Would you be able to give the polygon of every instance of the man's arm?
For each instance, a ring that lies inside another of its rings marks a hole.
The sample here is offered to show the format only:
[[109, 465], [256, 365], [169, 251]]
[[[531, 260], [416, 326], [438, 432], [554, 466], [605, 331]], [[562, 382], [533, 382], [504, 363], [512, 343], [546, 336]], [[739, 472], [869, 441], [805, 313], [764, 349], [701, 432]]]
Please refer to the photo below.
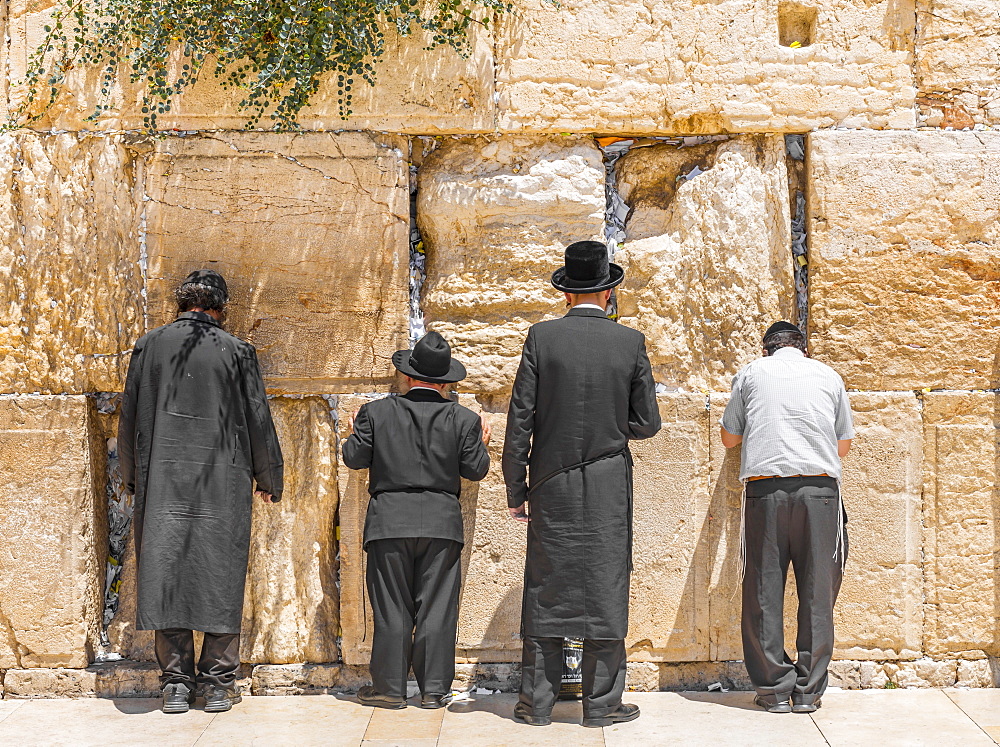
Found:
[[722, 442], [725, 448], [733, 448], [742, 443], [746, 424], [746, 409], [742, 394], [741, 381], [741, 371], [733, 379], [731, 390], [731, 396], [720, 421], [720, 433]]
[[720, 427], [720, 433], [722, 442], [725, 448], [732, 448], [742, 443], [743, 437], [742, 435], [736, 435], [728, 432], [725, 427]]
[[516, 519], [524, 515], [523, 507], [527, 500], [527, 469], [532, 439], [537, 391], [537, 361], [534, 337], [530, 329], [523, 348], [521, 361], [515, 378], [508, 412], [505, 441], [502, 456], [502, 471], [507, 489], [508, 505]]
[[368, 411], [367, 404], [361, 406], [353, 422], [353, 432], [343, 444], [342, 449], [342, 457], [345, 465], [351, 469], [367, 469], [371, 467], [373, 455], [374, 437], [374, 429]]
[[117, 440], [120, 469], [124, 486], [128, 493], [134, 495], [136, 490], [135, 449], [137, 405], [142, 362], [142, 350], [137, 346], [132, 353], [129, 365], [121, 408]]
[[263, 493], [266, 501], [268, 495], [275, 501], [280, 501], [283, 490], [283, 457], [267, 399], [263, 380], [255, 350], [251, 348], [243, 360], [242, 370], [246, 420], [247, 424], [253, 473], [258, 493]]
[[838, 456], [842, 458], [847, 455], [851, 447], [854, 434], [853, 417], [848, 394], [841, 378], [840, 381], [840, 394], [835, 413], [835, 429], [838, 442]]
[[464, 437], [460, 462], [460, 476], [468, 480], [478, 481], [483, 479], [489, 471], [490, 459], [486, 446], [481, 421], [478, 420]]
[[661, 419], [656, 399], [655, 385], [644, 341], [640, 343], [631, 385], [628, 422], [629, 432], [629, 438], [633, 440], [646, 439], [656, 434], [661, 429]]
[[852, 444], [852, 439], [846, 439], [842, 440], [838, 440], [838, 456], [842, 458], [847, 456], [851, 448]]

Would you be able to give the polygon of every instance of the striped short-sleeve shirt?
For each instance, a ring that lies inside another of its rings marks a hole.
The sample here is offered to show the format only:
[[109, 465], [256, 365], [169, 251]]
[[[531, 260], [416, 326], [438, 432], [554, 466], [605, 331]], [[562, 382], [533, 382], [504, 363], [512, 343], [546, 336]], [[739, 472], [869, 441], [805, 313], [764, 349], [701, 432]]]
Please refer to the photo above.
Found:
[[842, 378], [829, 366], [807, 357], [799, 349], [787, 347], [747, 364], [734, 378], [731, 397], [720, 422], [723, 428], [731, 434], [743, 436], [740, 477], [809, 475], [826, 474], [840, 479], [841, 462], [837, 452], [837, 441], [854, 438], [853, 421], [848, 397]]

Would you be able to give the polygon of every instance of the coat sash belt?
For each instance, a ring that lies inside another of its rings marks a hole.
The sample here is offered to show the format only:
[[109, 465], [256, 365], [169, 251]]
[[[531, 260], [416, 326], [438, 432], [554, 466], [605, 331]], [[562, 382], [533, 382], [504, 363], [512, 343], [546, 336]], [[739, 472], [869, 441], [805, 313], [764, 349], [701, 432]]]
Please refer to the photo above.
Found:
[[629, 449], [627, 446], [622, 449], [587, 460], [579, 462], [551, 472], [539, 480], [532, 483], [527, 492], [528, 496], [547, 481], [558, 475], [590, 465], [600, 461], [624, 455], [626, 460], [627, 480], [627, 546], [629, 561], [629, 572], [633, 570], [632, 556], [633, 538], [633, 495], [632, 482], [633, 460]]

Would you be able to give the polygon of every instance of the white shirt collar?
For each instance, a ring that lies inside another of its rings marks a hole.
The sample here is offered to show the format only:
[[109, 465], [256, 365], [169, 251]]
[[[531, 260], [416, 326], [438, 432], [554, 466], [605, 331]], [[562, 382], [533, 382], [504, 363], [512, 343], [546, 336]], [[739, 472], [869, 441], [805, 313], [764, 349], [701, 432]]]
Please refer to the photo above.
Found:
[[571, 308], [576, 309], [590, 308], [599, 310], [606, 313], [606, 309], [603, 308], [596, 304], [588, 303], [582, 303], [584, 304], [579, 304]]
[[770, 357], [775, 357], [779, 356], [788, 357], [805, 357], [804, 353], [800, 349], [793, 347], [783, 347], [773, 352]]
[[410, 387], [410, 391], [417, 389], [421, 389], [428, 390], [440, 393], [437, 389], [431, 386], [420, 384], [415, 384]]

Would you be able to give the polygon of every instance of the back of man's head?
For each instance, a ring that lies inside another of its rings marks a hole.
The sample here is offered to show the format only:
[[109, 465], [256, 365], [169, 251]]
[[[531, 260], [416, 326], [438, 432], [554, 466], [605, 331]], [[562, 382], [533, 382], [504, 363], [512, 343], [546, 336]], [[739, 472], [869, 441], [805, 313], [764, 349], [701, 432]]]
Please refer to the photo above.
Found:
[[772, 325], [765, 333], [762, 344], [765, 354], [769, 356], [779, 349], [786, 347], [793, 347], [806, 353], [806, 342], [804, 334], [796, 327], [788, 322], [780, 321]]
[[212, 311], [223, 312], [228, 301], [228, 289], [224, 278], [219, 274], [211, 270], [200, 270], [190, 273], [182, 284], [174, 292], [179, 312], [186, 312], [196, 309], [206, 311]]

